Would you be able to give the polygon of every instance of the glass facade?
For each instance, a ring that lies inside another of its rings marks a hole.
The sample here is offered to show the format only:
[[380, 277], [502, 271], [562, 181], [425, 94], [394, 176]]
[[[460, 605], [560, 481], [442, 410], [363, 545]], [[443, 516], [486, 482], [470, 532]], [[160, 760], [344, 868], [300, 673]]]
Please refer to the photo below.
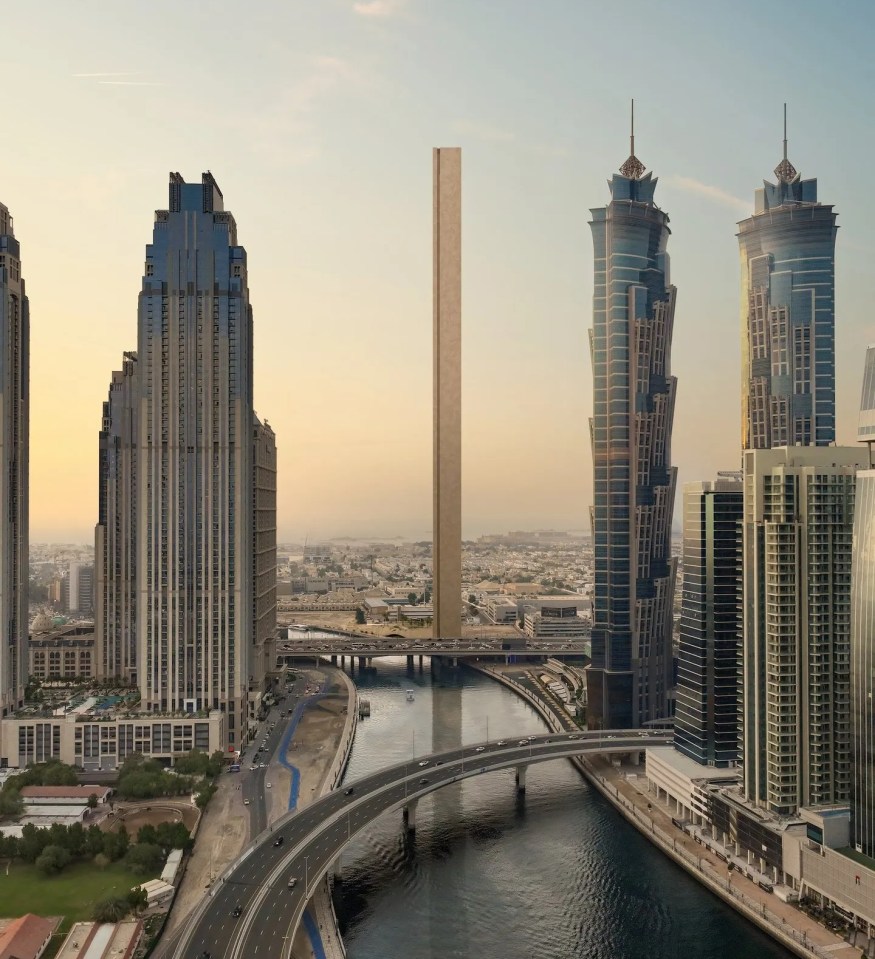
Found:
[[742, 388], [742, 448], [763, 449], [792, 445], [826, 446], [835, 442], [835, 321], [834, 258], [837, 227], [833, 207], [817, 202], [817, 180], [803, 180], [786, 158], [775, 170], [779, 181], [756, 191], [755, 215], [737, 224], [741, 264]]
[[683, 499], [683, 578], [674, 743], [679, 751], [700, 764], [721, 767], [733, 767], [739, 759], [737, 722], [738, 702], [740, 564], [743, 487], [739, 478], [685, 484]]
[[[857, 473], [852, 570], [851, 649], [851, 714], [853, 761], [852, 830], [854, 846], [869, 856], [875, 858], [875, 469], [865, 469]], [[875, 440], [875, 345], [867, 349], [858, 433], [858, 439], [869, 444], [869, 464], [872, 465], [872, 444]]]
[[595, 557], [591, 667], [588, 671], [588, 722], [591, 728], [629, 728], [666, 715], [672, 675], [671, 619], [676, 567], [669, 548], [676, 476], [669, 457], [676, 384], [670, 373], [670, 353], [676, 290], [670, 285], [667, 246], [669, 217], [654, 204], [656, 182], [633, 155], [610, 181], [611, 201], [606, 207], [592, 210], [595, 279], [592, 329], [590, 339], [594, 386], [594, 412], [590, 425], [594, 470], [594, 501], [591, 513]]
[[0, 518], [0, 649], [0, 718], [8, 715], [23, 704], [28, 665], [29, 501], [29, 303], [21, 273], [20, 246], [14, 234], [13, 219], [5, 205], [0, 204]]

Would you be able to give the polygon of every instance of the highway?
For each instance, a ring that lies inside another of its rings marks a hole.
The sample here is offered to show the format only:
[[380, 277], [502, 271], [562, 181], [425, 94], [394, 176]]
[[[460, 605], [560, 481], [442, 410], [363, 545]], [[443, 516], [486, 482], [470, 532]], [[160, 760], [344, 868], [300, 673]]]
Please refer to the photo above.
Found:
[[496, 770], [588, 753], [628, 753], [671, 743], [671, 735], [629, 730], [547, 734], [527, 739], [493, 740], [390, 766], [321, 798], [300, 811], [287, 814], [253, 842], [216, 882], [169, 947], [158, 953], [180, 959], [290, 959], [292, 941], [310, 894], [350, 839], [380, 815], [450, 783]]
[[339, 636], [331, 638], [303, 639], [281, 639], [277, 645], [277, 662], [296, 657], [350, 656], [354, 657], [436, 655], [447, 657], [496, 656], [532, 657], [554, 656], [558, 657], [588, 656], [588, 637], [528, 639], [516, 638], [510, 641], [506, 639], [474, 639], [425, 641], [390, 637], [385, 638]]

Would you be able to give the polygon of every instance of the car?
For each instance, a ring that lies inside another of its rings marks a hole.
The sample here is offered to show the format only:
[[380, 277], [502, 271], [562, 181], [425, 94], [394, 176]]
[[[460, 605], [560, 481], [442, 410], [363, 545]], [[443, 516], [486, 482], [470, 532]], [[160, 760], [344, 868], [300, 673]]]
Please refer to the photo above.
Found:
[[550, 739], [546, 739], [542, 741], [545, 743], [550, 743], [551, 741]]
[[475, 752], [479, 753], [484, 751], [485, 747], [481, 745], [475, 748]]
[[537, 736], [533, 735], [529, 735], [527, 738], [528, 741], [531, 742], [535, 740]]
[[529, 740], [527, 739], [521, 739], [518, 743], [519, 746], [525, 746], [529, 745]]
[[419, 780], [419, 784], [421, 785], [425, 785], [429, 783], [429, 781], [427, 778], [423, 778]]
[[246, 806], [250, 805], [250, 800], [248, 799], [244, 799], [242, 803]]
[[258, 764], [258, 768], [266, 768], [266, 763], [262, 762]]
[[604, 738], [609, 739], [614, 739], [617, 737], [613, 735], [609, 735]]
[[577, 734], [571, 734], [567, 737], [569, 740], [573, 740], [577, 738]]
[[437, 760], [434, 765], [437, 767], [437, 766], [441, 766], [443, 763], [443, 761], [441, 760]]
[[201, 953], [199, 959], [211, 959], [211, 954], [209, 951], [205, 950]]
[[427, 760], [421, 760], [418, 765], [421, 767], [425, 767], [429, 765], [429, 761]]
[[249, 769], [250, 771], [254, 771], [258, 768], [258, 764], [252, 763], [254, 764], [250, 764]]
[[265, 784], [265, 788], [272, 788], [272, 784], [270, 782], [266, 782]]
[[276, 847], [283, 845], [284, 839], [285, 838], [281, 835], [274, 840], [273, 846]]
[[235, 918], [239, 917], [242, 913], [243, 910], [241, 905], [238, 904], [233, 911], [232, 915]]
[[344, 795], [347, 796], [352, 795], [354, 792], [354, 787], [349, 787], [344, 790]]
[[506, 745], [506, 741], [502, 740], [498, 740], [496, 744], [498, 746], [504, 746]]
[[296, 886], [297, 882], [297, 877], [290, 877], [287, 884], [287, 889], [292, 889]]

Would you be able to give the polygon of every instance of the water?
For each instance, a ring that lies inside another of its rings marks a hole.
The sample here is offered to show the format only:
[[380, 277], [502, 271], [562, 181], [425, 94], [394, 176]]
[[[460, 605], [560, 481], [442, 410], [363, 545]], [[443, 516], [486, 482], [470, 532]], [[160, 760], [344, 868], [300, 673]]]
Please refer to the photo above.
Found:
[[[516, 795], [513, 771], [496, 772], [449, 786], [419, 801], [415, 838], [404, 836], [400, 811], [382, 816], [349, 846], [343, 857], [343, 882], [335, 885], [335, 907], [350, 959], [603, 959], [785, 959], [789, 955], [711, 895], [655, 849], [586, 784], [568, 762], [559, 760], [530, 767], [525, 797]], [[404, 658], [375, 660], [376, 671], [354, 676], [364, 698], [371, 700], [372, 716], [360, 722], [346, 778], [350, 780], [397, 760], [488, 738], [508, 737], [546, 730], [545, 724], [530, 707], [500, 685], [468, 670], [446, 673], [433, 685], [429, 669], [408, 673]], [[413, 688], [416, 701], [406, 702], [405, 689]]]

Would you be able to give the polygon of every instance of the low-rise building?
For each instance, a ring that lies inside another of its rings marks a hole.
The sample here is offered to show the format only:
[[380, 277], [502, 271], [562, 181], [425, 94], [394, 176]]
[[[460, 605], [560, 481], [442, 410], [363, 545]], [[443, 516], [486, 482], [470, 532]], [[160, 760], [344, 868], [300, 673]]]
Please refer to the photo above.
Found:
[[33, 914], [27, 914], [9, 922], [0, 934], [0, 959], [39, 959], [48, 945], [58, 921], [44, 918]]
[[40, 680], [91, 678], [95, 675], [95, 637], [93, 624], [69, 624], [54, 626], [48, 616], [42, 614], [34, 620], [29, 645], [29, 674]]
[[19, 713], [0, 722], [0, 766], [24, 767], [54, 759], [89, 770], [116, 769], [134, 752], [171, 764], [175, 757], [196, 749], [209, 753], [227, 748], [226, 714], [218, 710], [175, 714], [114, 712], [104, 710], [99, 712], [69, 712], [61, 716]]
[[107, 802], [113, 791], [110, 787], [94, 785], [56, 786], [43, 786], [32, 785], [21, 788], [20, 794], [25, 806], [47, 805], [54, 806], [71, 806], [87, 805], [90, 797], [94, 795], [99, 804]]
[[568, 596], [547, 598], [542, 597], [532, 601], [520, 602], [519, 607], [523, 612], [523, 628], [526, 635], [533, 638], [564, 637], [577, 637], [588, 634], [590, 630], [589, 624], [577, 614], [581, 608], [589, 608], [589, 601], [582, 597]]
[[138, 920], [126, 920], [118, 923], [82, 922], [74, 924], [57, 954], [56, 959], [131, 959], [143, 936], [143, 923]]
[[496, 625], [503, 625], [507, 624], [512, 625], [516, 621], [518, 610], [518, 606], [516, 601], [499, 594], [488, 597], [485, 601], [482, 607], [487, 617]]

